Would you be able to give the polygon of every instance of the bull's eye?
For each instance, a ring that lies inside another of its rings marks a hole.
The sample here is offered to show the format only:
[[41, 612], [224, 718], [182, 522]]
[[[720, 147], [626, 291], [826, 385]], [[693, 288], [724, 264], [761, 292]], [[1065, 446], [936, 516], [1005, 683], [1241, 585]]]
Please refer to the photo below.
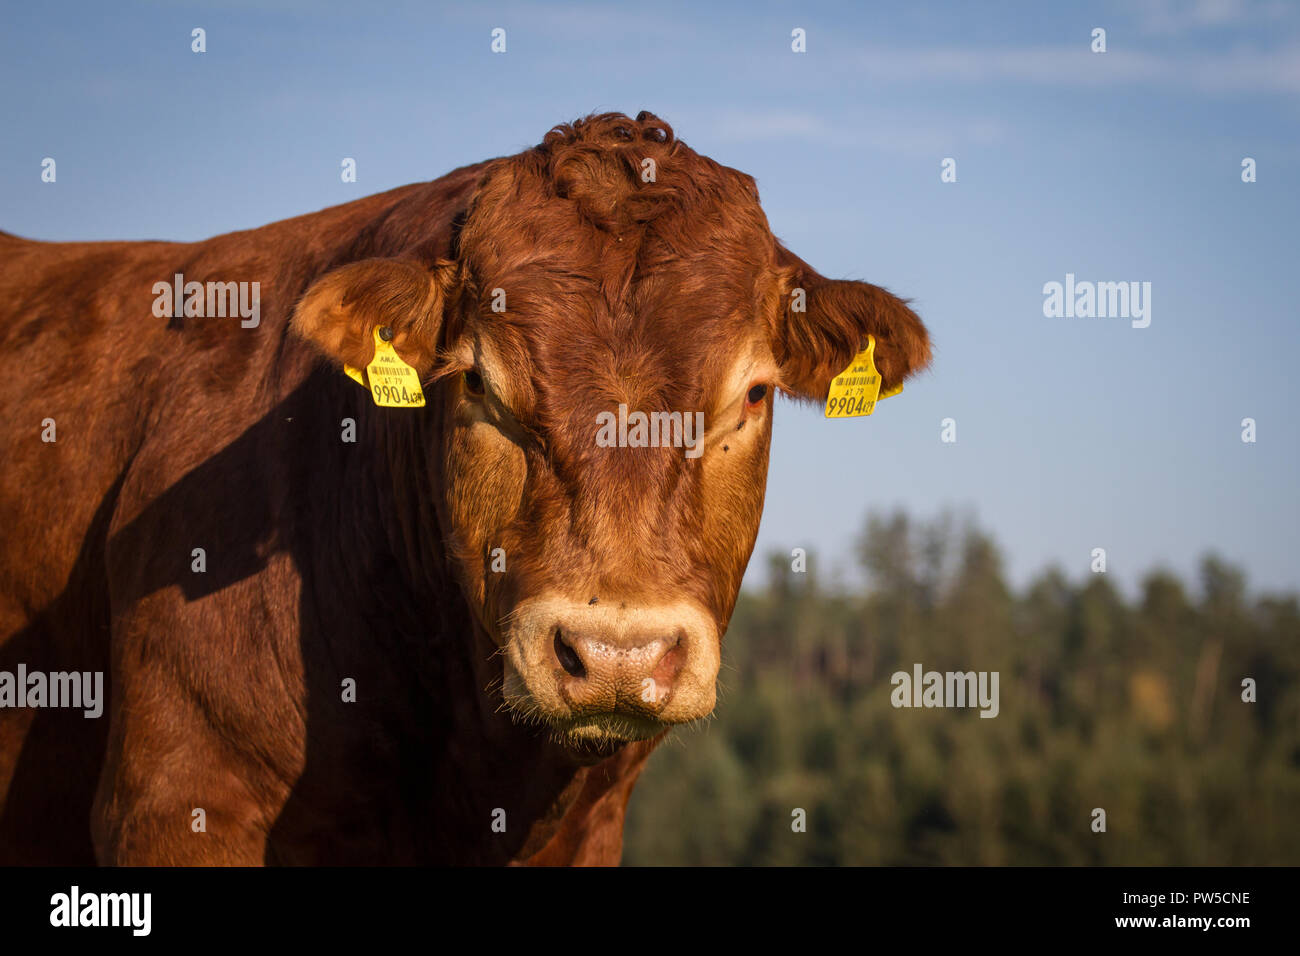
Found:
[[463, 383], [467, 394], [476, 397], [484, 395], [484, 383], [481, 374], [473, 369], [463, 372]]
[[762, 402], [766, 398], [768, 387], [766, 384], [756, 384], [750, 388], [747, 394], [747, 403], [750, 405], [756, 405]]

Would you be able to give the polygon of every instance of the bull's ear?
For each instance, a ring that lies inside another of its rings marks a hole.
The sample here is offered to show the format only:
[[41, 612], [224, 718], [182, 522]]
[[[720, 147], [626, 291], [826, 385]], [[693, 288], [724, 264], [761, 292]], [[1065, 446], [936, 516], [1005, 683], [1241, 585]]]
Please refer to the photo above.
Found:
[[824, 404], [833, 378], [842, 372], [866, 344], [868, 334], [875, 337], [874, 361], [882, 380], [882, 395], [928, 365], [932, 352], [926, 328], [906, 302], [882, 288], [865, 282], [827, 279], [778, 244], [778, 283], [783, 295], [773, 335], [774, 351], [784, 385], [800, 398]]
[[405, 362], [423, 374], [434, 365], [444, 308], [455, 270], [455, 263], [441, 262], [430, 269], [412, 260], [372, 259], [353, 263], [327, 273], [311, 285], [295, 309], [291, 324], [293, 331], [336, 362], [359, 369], [370, 363], [374, 354], [373, 330], [386, 326], [393, 330], [392, 345]]

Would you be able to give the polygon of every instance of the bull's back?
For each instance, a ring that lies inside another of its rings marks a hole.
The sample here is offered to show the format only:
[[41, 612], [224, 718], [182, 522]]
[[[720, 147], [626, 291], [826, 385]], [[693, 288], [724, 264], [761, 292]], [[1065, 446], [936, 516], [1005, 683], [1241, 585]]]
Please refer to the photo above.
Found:
[[[0, 642], [12, 628], [11, 606], [38, 608], [64, 591], [68, 575], [103, 507], [137, 457], [142, 459], [128, 491], [137, 507], [236, 438], [271, 409], [308, 367], [306, 346], [284, 341], [290, 309], [312, 276], [343, 260], [359, 234], [381, 244], [386, 234], [367, 225], [388, 222], [399, 240], [406, 232], [427, 230], [448, 242], [451, 221], [485, 164], [475, 164], [428, 184], [416, 184], [248, 231], [229, 233], [196, 243], [142, 242], [45, 243], [0, 233], [0, 409], [0, 535]], [[203, 306], [222, 305], [218, 315], [170, 318], [165, 305], [181, 313], [175, 294], [159, 305], [160, 285], [176, 287], [177, 277], [203, 286]], [[237, 301], [242, 310], [257, 295], [256, 316], [231, 315]], [[379, 246], [360, 254], [385, 255]]]

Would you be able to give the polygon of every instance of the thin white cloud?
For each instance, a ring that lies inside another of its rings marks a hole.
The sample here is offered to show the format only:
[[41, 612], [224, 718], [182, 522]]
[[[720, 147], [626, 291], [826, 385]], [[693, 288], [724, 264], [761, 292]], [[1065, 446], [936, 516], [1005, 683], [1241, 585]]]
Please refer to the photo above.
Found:
[[1044, 86], [1079, 87], [1149, 86], [1200, 93], [1300, 93], [1300, 43], [1283, 49], [1265, 50], [1243, 47], [1220, 51], [1192, 51], [1170, 54], [1116, 48], [1120, 41], [1112, 39], [1109, 53], [1091, 53], [1085, 39], [1076, 45], [976, 49], [948, 47], [913, 50], [887, 49], [863, 51], [856, 67], [867, 78], [880, 83], [952, 82], [965, 84], [1011, 82]]
[[938, 116], [919, 124], [914, 115], [858, 114], [837, 114], [834, 123], [816, 112], [780, 110], [731, 111], [685, 124], [708, 129], [711, 141], [742, 144], [787, 141], [830, 146], [855, 147], [911, 156], [931, 156], [940, 151], [967, 145], [983, 146], [1001, 142], [1007, 135], [1005, 124], [998, 119]]
[[1296, 15], [1297, 6], [1284, 0], [1149, 0], [1140, 4], [1124, 3], [1116, 11], [1133, 16], [1140, 31], [1150, 34], [1178, 35], [1199, 31], [1237, 27], [1254, 29], [1267, 28]]
[[827, 142], [838, 138], [838, 131], [820, 117], [811, 113], [786, 111], [753, 111], [749, 112], [732, 112], [722, 115], [713, 126], [713, 136], [721, 141], [750, 142], [789, 139], [809, 139], [821, 142]]

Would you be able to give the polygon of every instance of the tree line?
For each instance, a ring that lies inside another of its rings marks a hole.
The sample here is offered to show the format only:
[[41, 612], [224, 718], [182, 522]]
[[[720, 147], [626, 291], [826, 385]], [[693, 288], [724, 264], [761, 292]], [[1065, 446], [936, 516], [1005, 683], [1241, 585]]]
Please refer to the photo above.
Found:
[[[1103, 573], [1072, 580], [1056, 567], [1043, 572], [1020, 594], [1006, 584], [998, 547], [980, 528], [946, 514], [924, 522], [898, 513], [868, 516], [856, 550], [865, 587], [832, 586], [819, 579], [815, 554], [799, 574], [785, 553], [768, 556], [769, 581], [760, 592], [743, 591], [725, 639], [716, 716], [700, 726], [678, 729], [658, 748], [630, 799], [623, 862], [635, 865], [1241, 865], [1300, 864], [1300, 607], [1295, 594], [1251, 595], [1242, 572], [1214, 555], [1204, 557], [1192, 588], [1165, 570], [1148, 573], [1135, 600], [1126, 600]], [[999, 716], [983, 720], [976, 708], [897, 708], [891, 702], [892, 674], [924, 670], [999, 673]]]

